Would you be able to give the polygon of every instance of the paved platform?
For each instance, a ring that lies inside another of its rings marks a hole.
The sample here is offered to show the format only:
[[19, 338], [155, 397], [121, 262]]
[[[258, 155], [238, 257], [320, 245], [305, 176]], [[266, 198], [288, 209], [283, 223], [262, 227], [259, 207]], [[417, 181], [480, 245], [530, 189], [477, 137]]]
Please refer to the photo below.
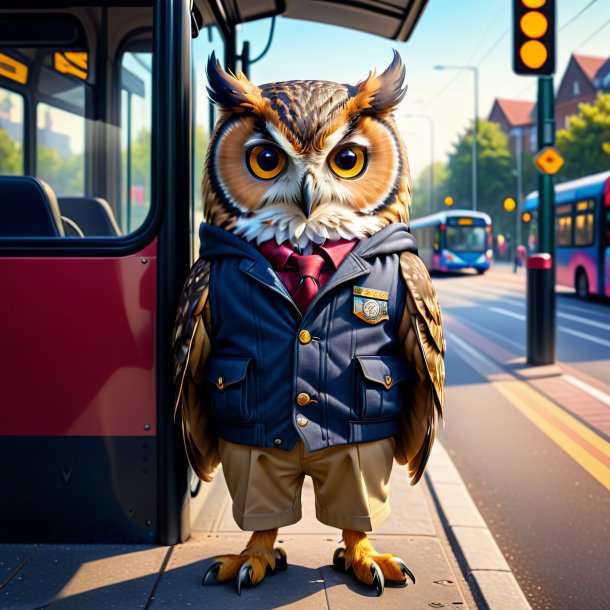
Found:
[[240, 598], [231, 584], [201, 587], [201, 576], [217, 554], [241, 551], [250, 535], [238, 529], [232, 520], [230, 499], [221, 473], [211, 485], [204, 485], [191, 507], [193, 535], [187, 542], [170, 547], [111, 545], [0, 545], [0, 608], [8, 610], [58, 609], [205, 608], [265, 608], [358, 609], [374, 604], [381, 608], [525, 608], [529, 607], [453, 465], [441, 445], [436, 444], [425, 481], [414, 488], [407, 484], [405, 469], [397, 466], [392, 476], [391, 489], [392, 516], [371, 538], [378, 551], [392, 552], [401, 557], [416, 575], [417, 583], [404, 589], [387, 588], [382, 598], [376, 598], [374, 592], [351, 577], [332, 569], [332, 554], [341, 544], [339, 531], [321, 524], [314, 518], [313, 487], [307, 478], [303, 492], [303, 519], [298, 524], [281, 530], [278, 541], [288, 554], [289, 570], [269, 577], [257, 587], [245, 590]]

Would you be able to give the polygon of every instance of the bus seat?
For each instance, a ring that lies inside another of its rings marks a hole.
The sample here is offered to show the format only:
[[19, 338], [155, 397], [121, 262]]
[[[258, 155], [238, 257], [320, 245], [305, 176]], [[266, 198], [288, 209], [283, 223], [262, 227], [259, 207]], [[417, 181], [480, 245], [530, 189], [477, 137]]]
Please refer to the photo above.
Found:
[[121, 232], [116, 222], [110, 205], [103, 198], [89, 197], [59, 197], [59, 205], [62, 213], [76, 223], [80, 228], [85, 236], [120, 236]]
[[57, 198], [52, 188], [40, 179], [28, 176], [0, 176], [0, 237], [55, 237], [64, 236], [64, 232]]
[[79, 226], [72, 220], [62, 214], [61, 218], [64, 230], [65, 236], [68, 237], [84, 237], [83, 233]]

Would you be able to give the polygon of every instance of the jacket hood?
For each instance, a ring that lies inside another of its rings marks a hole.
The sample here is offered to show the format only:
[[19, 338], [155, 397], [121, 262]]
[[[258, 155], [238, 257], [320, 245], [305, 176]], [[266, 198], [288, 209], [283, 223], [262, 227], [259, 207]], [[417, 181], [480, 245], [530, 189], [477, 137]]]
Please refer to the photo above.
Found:
[[[366, 259], [374, 257], [407, 251], [417, 254], [417, 243], [415, 238], [409, 231], [407, 226], [402, 223], [392, 223], [371, 237], [361, 239], [351, 252]], [[200, 256], [207, 259], [228, 256], [245, 256], [253, 259], [264, 258], [261, 252], [253, 245], [241, 238], [225, 230], [206, 223], [201, 223], [199, 234], [201, 243]]]

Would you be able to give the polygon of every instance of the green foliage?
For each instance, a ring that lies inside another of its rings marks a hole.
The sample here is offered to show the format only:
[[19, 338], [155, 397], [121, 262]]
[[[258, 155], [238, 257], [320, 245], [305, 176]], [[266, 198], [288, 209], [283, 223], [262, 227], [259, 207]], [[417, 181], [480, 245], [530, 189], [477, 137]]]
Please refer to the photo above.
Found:
[[557, 176], [557, 181], [565, 181], [600, 172], [610, 169], [610, 94], [600, 93], [593, 104], [580, 104], [578, 114], [569, 118], [568, 128], [557, 132], [557, 147], [564, 157], [566, 163]]
[[[505, 212], [502, 205], [505, 197], [516, 195], [516, 187], [515, 164], [509, 149], [508, 135], [504, 134], [497, 123], [479, 120], [477, 124], [477, 178], [478, 210], [488, 213], [492, 219], [495, 233], [514, 233], [515, 215]], [[446, 193], [454, 198], [456, 208], [472, 208], [472, 147], [473, 131], [471, 126], [460, 137], [449, 156], [448, 170], [449, 174], [447, 182]]]
[[55, 148], [44, 146], [39, 146], [37, 152], [37, 176], [48, 183], [53, 189], [58, 196], [81, 195], [84, 193], [84, 161], [83, 154], [74, 155], [64, 159]]
[[430, 165], [426, 166], [413, 182], [413, 192], [411, 210], [410, 215], [412, 219], [418, 218], [438, 211], [443, 207], [443, 201], [446, 194], [446, 183], [448, 175], [447, 164], [438, 161], [434, 163], [434, 198], [433, 205], [429, 207], [430, 185]]
[[23, 173], [22, 154], [20, 145], [16, 142], [0, 127], [0, 174], [9, 175], [18, 175]]
[[[209, 135], [206, 129], [201, 125], [196, 125], [195, 132], [194, 148], [195, 152], [194, 173], [193, 177], [194, 185], [194, 192], [195, 202], [200, 202], [200, 187], [203, 173], [203, 169], [208, 146], [209, 144]], [[196, 205], [196, 209], [200, 209], [198, 205]]]

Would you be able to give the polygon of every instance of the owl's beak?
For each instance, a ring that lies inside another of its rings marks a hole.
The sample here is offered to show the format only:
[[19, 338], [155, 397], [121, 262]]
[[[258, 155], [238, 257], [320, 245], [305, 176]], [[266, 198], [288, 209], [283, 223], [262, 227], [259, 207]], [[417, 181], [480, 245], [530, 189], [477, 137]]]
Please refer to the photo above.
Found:
[[301, 191], [302, 199], [302, 208], [305, 213], [307, 217], [309, 217], [313, 203], [313, 179], [312, 174], [306, 173], [303, 180], [302, 185], [302, 193]]

